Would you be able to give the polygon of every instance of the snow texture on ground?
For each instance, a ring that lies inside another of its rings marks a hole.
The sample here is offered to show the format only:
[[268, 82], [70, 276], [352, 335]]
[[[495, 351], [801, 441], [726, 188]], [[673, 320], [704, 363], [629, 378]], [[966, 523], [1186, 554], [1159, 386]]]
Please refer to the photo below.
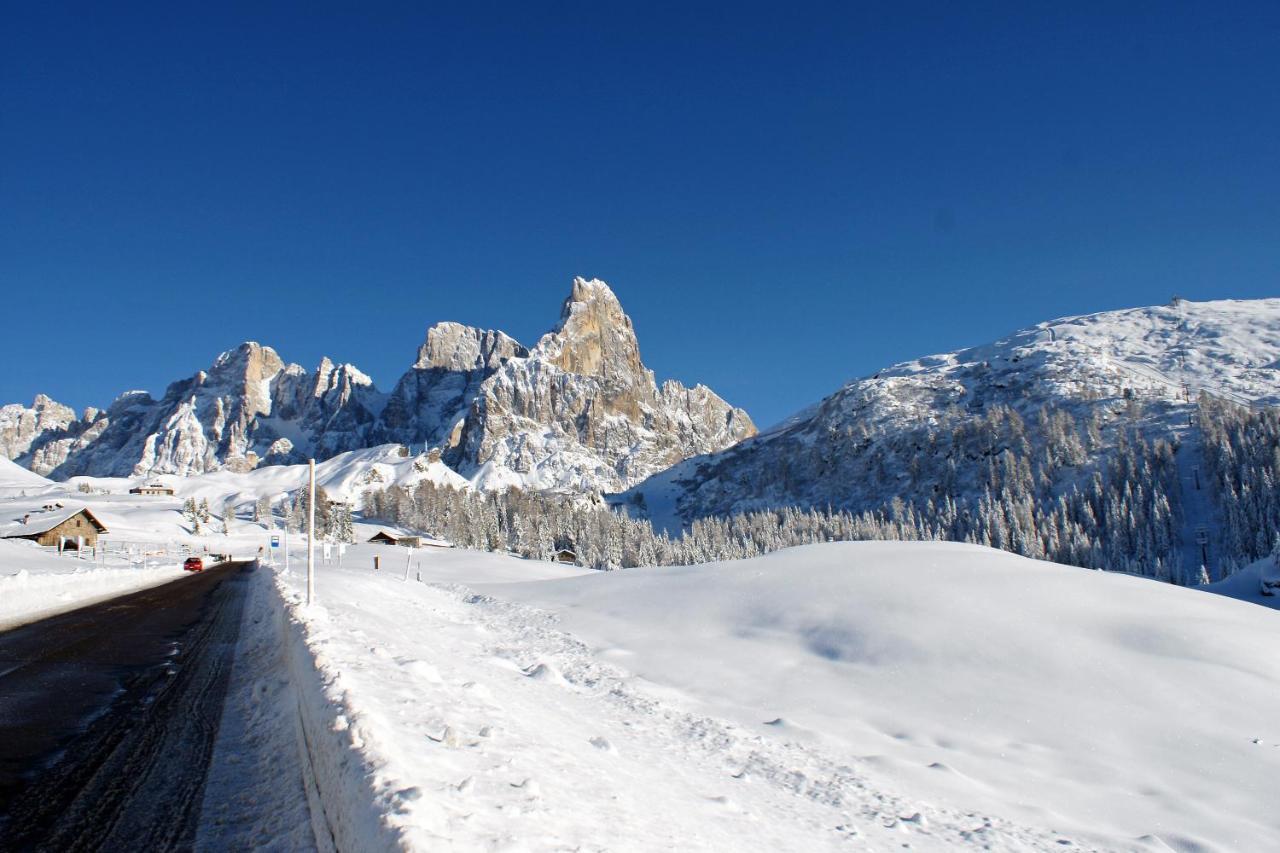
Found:
[[318, 605], [302, 606], [300, 561], [278, 579], [323, 688], [312, 722], [334, 750], [354, 750], [358, 760], [332, 761], [318, 785], [370, 795], [377, 822], [364, 813], [365, 850], [387, 845], [426, 849], [680, 849], [684, 850], [951, 849], [968, 845], [998, 849], [1267, 850], [1280, 826], [1272, 801], [1280, 767], [1280, 663], [1270, 651], [1277, 627], [1274, 611], [1139, 579], [1040, 563], [974, 546], [926, 543], [842, 543], [794, 549], [751, 561], [603, 574], [464, 551], [422, 551], [403, 572], [404, 550], [364, 545], [349, 553], [344, 568], [318, 567]]

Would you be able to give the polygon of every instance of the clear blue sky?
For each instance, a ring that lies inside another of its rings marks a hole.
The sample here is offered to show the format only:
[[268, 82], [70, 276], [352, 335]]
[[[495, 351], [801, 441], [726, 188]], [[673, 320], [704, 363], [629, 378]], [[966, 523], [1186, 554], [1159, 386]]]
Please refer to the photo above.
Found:
[[245, 4], [237, 10], [173, 4], [9, 4], [0, 33], [0, 273], [6, 316], [0, 335], [0, 401], [29, 401], [38, 390], [73, 405], [106, 404], [124, 389], [162, 390], [244, 339], [258, 339], [310, 368], [324, 355], [355, 363], [388, 389], [410, 363], [428, 325], [443, 318], [503, 329], [529, 343], [552, 324], [575, 273], [609, 280], [636, 322], [645, 361], [662, 377], [705, 382], [766, 424], [894, 361], [974, 343], [1056, 316], [1169, 300], [1280, 295], [1280, 3], [814, 4]]

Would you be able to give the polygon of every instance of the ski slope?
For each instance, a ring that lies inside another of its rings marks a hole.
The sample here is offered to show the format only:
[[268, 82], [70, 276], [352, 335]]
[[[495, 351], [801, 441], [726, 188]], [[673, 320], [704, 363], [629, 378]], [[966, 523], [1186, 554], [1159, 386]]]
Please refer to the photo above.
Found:
[[299, 566], [278, 580], [318, 686], [306, 713], [326, 752], [355, 750], [354, 761], [330, 760], [318, 786], [366, 798], [372, 810], [343, 825], [355, 846], [424, 849], [670, 849], [689, 850], [956, 849], [1269, 850], [1280, 827], [1273, 786], [1280, 773], [1280, 660], [1273, 653], [1278, 614], [1251, 604], [1131, 577], [1065, 567], [956, 543], [863, 543], [813, 545], [742, 562], [598, 573], [486, 554], [357, 546], [343, 566], [317, 569], [318, 605], [303, 607]]

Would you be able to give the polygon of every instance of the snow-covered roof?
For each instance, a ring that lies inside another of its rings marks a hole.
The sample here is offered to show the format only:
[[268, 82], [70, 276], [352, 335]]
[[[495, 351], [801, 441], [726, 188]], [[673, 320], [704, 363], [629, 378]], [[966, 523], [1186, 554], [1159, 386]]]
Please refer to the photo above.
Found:
[[49, 531], [65, 521], [82, 513], [98, 528], [99, 532], [106, 532], [106, 527], [86, 506], [72, 506], [32, 513], [24, 524], [21, 517], [0, 525], [0, 538], [7, 538], [33, 536]]
[[384, 528], [379, 528], [366, 541], [371, 542], [383, 536], [397, 542], [407, 539], [417, 540], [420, 545], [448, 548], [456, 547], [452, 543], [429, 535], [412, 533], [400, 533]]

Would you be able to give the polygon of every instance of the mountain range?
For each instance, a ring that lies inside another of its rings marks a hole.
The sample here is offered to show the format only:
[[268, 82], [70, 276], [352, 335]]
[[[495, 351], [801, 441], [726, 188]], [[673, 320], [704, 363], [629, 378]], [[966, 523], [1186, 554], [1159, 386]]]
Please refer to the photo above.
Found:
[[689, 389], [672, 380], [659, 385], [641, 360], [633, 325], [605, 282], [577, 278], [562, 308], [559, 323], [530, 349], [501, 332], [446, 322], [431, 326], [412, 366], [386, 394], [355, 366], [323, 360], [313, 372], [286, 362], [271, 348], [251, 341], [218, 356], [209, 369], [171, 384], [159, 399], [139, 390], [123, 394], [104, 410], [91, 408], [79, 413], [40, 394], [30, 407], [14, 403], [0, 408], [0, 454], [35, 472], [58, 480], [80, 475], [128, 477], [161, 474], [189, 475], [224, 469], [243, 471], [392, 442], [436, 448], [450, 466], [482, 487], [513, 485], [546, 490], [617, 491], [690, 456], [722, 449], [756, 433], [750, 417], [701, 384]]
[[601, 281], [577, 278], [553, 328], [529, 348], [504, 333], [445, 322], [430, 327], [413, 363], [388, 393], [353, 366], [324, 359], [313, 372], [283, 361], [272, 348], [249, 342], [219, 356], [209, 369], [170, 385], [158, 400], [145, 392], [127, 392], [106, 409], [77, 412], [42, 395], [31, 404], [0, 407], [0, 455], [54, 480], [81, 475], [130, 477], [248, 470], [390, 444], [408, 446], [443, 481], [574, 495], [601, 495], [624, 512], [675, 532], [701, 519], [794, 508], [864, 515], [868, 530], [898, 530], [897, 536], [971, 541], [1077, 565], [1104, 566], [1190, 582], [1268, 553], [1280, 521], [1280, 407], [1280, 299], [1190, 301], [1059, 319], [1034, 325], [993, 343], [908, 361], [855, 380], [761, 435], [749, 417], [704, 386], [657, 381], [643, 363], [633, 325], [610, 288]]

